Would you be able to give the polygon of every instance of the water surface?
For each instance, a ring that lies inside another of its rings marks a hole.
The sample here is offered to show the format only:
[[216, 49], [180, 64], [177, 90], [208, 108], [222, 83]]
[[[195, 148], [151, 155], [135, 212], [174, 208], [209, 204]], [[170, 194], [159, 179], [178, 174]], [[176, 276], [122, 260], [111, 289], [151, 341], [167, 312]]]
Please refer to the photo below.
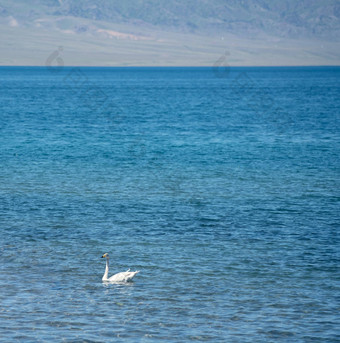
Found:
[[[204, 68], [17, 68], [0, 68], [1, 87], [0, 100], [0, 337], [5, 342], [160, 342], [204, 341], [209, 342], [335, 342], [340, 340], [339, 295], [339, 148], [340, 68], [235, 68], [228, 70]], [[134, 283], [126, 285], [102, 284], [105, 262], [100, 257], [105, 251], [111, 254], [111, 273], [131, 269], [141, 270]]]

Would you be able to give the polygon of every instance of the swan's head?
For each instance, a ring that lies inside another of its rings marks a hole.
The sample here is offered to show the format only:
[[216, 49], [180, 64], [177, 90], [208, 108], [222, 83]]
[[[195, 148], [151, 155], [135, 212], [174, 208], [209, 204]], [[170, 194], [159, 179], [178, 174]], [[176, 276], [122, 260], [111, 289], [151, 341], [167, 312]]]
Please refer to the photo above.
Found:
[[102, 256], [102, 258], [108, 258], [109, 256], [109, 254], [108, 253], [104, 253]]

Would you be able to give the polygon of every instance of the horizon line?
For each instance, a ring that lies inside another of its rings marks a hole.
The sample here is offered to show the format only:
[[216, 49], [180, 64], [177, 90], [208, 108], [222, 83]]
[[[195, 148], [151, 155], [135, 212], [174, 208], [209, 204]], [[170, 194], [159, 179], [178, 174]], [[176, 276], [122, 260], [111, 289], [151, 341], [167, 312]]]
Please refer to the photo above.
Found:
[[287, 68], [292, 67], [296, 68], [301, 67], [340, 67], [340, 64], [330, 65], [326, 64], [304, 65], [222, 65], [218, 66], [213, 64], [209, 65], [113, 65], [115, 66], [99, 65], [65, 65], [60, 66], [56, 65], [55, 66], [43, 65], [1, 65], [0, 63], [0, 68], [4, 67], [8, 68], [13, 67], [23, 67], [52, 68], [70, 68], [74, 67], [87, 68], [212, 68], [210, 67], [217, 68], [262, 68], [260, 67], [267, 68], [281, 68], [279, 67]]

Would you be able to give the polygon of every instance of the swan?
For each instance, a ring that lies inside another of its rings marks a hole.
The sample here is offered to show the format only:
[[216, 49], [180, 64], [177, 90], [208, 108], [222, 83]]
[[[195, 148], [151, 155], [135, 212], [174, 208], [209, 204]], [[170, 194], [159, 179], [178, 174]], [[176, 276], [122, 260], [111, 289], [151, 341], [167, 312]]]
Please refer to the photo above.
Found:
[[131, 281], [136, 274], [140, 272], [138, 271], [130, 272], [130, 270], [129, 268], [126, 272], [122, 272], [115, 274], [109, 278], [108, 279], [109, 265], [109, 255], [110, 254], [106, 253], [102, 255], [102, 258], [106, 258], [106, 265], [105, 272], [102, 278], [102, 281], [117, 282], [127, 282]]

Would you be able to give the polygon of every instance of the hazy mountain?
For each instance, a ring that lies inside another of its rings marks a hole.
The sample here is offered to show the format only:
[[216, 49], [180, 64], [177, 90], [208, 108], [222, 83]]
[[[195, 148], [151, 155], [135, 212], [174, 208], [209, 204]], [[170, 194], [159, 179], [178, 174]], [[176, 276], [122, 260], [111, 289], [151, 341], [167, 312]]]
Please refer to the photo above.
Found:
[[339, 64], [340, 4], [339, 0], [243, 0], [119, 0], [0, 0], [1, 64], [43, 64], [43, 57], [52, 49], [63, 46], [67, 64], [108, 65], [210, 65], [228, 50], [230, 64]]
[[54, 14], [71, 16], [120, 23], [133, 23], [153, 25], [166, 30], [213, 34], [227, 32], [253, 36], [257, 33], [268, 33], [286, 37], [312, 36], [323, 37], [340, 37], [340, 2], [336, 0], [326, 0], [322, 1], [310, 0], [295, 1], [289, 0], [254, 0], [250, 1], [230, 0], [174, 0], [170, 1], [158, 0], [149, 0], [143, 1], [137, 0], [123, 1], [113, 0], [91, 1], [59, 1]]

